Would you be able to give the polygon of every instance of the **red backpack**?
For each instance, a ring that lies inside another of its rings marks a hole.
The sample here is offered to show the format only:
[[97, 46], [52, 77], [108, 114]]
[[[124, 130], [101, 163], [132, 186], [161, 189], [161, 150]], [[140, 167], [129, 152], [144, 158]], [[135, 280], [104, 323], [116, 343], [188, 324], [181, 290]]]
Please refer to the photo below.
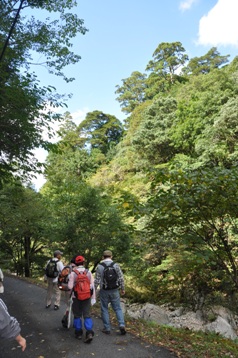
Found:
[[85, 269], [83, 272], [79, 272], [78, 270], [74, 269], [73, 271], [77, 276], [75, 284], [73, 289], [75, 296], [78, 300], [85, 300], [91, 297], [90, 284], [90, 280], [88, 276], [88, 270]]

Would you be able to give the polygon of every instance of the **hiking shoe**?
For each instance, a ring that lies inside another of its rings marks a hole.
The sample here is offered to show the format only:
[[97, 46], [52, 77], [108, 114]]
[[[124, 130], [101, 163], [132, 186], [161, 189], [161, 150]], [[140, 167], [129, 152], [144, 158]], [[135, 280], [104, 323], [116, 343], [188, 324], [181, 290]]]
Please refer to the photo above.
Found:
[[92, 333], [88, 333], [90, 334], [87, 334], [85, 339], [84, 342], [85, 343], [90, 343], [92, 341], [93, 337]]
[[59, 308], [59, 306], [58, 305], [54, 305], [54, 310], [58, 310]]
[[105, 329], [106, 328], [102, 329], [102, 332], [109, 335], [110, 333], [110, 331]]
[[44, 307], [47, 309], [52, 305], [50, 304], [49, 304]]
[[81, 340], [83, 336], [83, 331], [81, 330], [77, 331], [75, 331], [75, 338], [79, 340]]
[[120, 331], [121, 335], [125, 335], [126, 333], [125, 327], [120, 327]]
[[64, 328], [68, 328], [68, 314], [66, 313], [63, 317], [61, 321], [62, 325]]

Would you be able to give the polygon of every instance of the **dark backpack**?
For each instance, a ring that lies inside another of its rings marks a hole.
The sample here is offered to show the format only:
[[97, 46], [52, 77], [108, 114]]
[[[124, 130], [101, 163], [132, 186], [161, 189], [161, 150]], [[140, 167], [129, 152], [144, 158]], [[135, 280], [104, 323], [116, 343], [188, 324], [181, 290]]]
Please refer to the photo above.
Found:
[[119, 284], [118, 275], [116, 269], [114, 265], [114, 262], [112, 262], [108, 265], [103, 262], [99, 264], [101, 264], [104, 268], [103, 275], [103, 289], [107, 290], [119, 288], [120, 285]]
[[51, 259], [48, 263], [46, 267], [45, 272], [46, 276], [50, 278], [56, 278], [58, 276], [59, 272], [57, 266], [57, 262], [60, 260], [55, 260]]
[[75, 284], [73, 289], [75, 296], [78, 300], [85, 300], [91, 297], [90, 282], [90, 280], [88, 276], [88, 270], [85, 269], [83, 272], [79, 272], [78, 270], [74, 269], [73, 271], [77, 276]]
[[63, 268], [58, 277], [58, 286], [60, 290], [65, 291], [69, 291], [68, 285], [69, 277], [70, 274], [72, 270], [71, 266], [68, 265]]

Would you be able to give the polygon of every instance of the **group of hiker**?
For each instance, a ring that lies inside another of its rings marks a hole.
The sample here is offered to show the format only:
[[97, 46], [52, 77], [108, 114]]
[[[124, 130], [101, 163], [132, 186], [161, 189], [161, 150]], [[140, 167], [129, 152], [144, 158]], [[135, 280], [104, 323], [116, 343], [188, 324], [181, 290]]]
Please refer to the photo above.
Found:
[[[59, 310], [61, 301], [61, 295], [63, 290], [66, 298], [67, 308], [62, 319], [62, 325], [66, 328], [70, 328], [71, 309], [73, 316], [73, 323], [75, 338], [79, 339], [83, 339], [83, 328], [86, 330], [84, 342], [89, 344], [92, 340], [94, 335], [93, 326], [93, 321], [91, 315], [91, 306], [96, 303], [96, 297], [99, 297], [100, 301], [103, 326], [102, 332], [106, 334], [111, 334], [111, 328], [109, 310], [109, 303], [116, 314], [121, 336], [126, 334], [124, 316], [121, 306], [120, 299], [120, 291], [123, 296], [125, 293], [125, 287], [123, 273], [118, 263], [114, 263], [112, 259], [112, 253], [109, 249], [103, 252], [102, 261], [98, 264], [94, 278], [93, 274], [85, 267], [85, 258], [81, 255], [75, 255], [65, 267], [61, 260], [63, 254], [60, 250], [56, 250], [53, 256], [48, 262], [45, 268], [45, 274], [44, 278], [47, 282], [46, 309], [50, 308], [54, 297], [54, 310]], [[15, 339], [24, 351], [26, 347], [26, 339], [20, 335], [21, 329], [19, 323], [15, 317], [11, 317], [4, 302], [0, 298], [0, 338], [9, 339]], [[0, 280], [3, 282], [2, 270]]]
[[64, 290], [66, 296], [67, 304], [67, 308], [62, 320], [63, 327], [69, 327], [68, 322], [70, 318], [70, 309], [72, 305], [73, 321], [73, 326], [75, 330], [75, 338], [79, 339], [83, 339], [83, 327], [86, 332], [84, 342], [89, 344], [92, 340], [94, 335], [93, 326], [93, 321], [90, 314], [91, 306], [95, 304], [96, 300], [96, 296], [99, 296], [101, 308], [101, 315], [103, 323], [103, 327], [102, 332], [106, 334], [111, 334], [111, 329], [109, 311], [109, 302], [116, 315], [121, 335], [126, 335], [124, 316], [121, 306], [119, 289], [124, 296], [125, 292], [124, 276], [118, 263], [114, 263], [112, 259], [112, 252], [109, 250], [104, 251], [102, 260], [98, 265], [96, 270], [95, 279], [91, 272], [85, 266], [85, 258], [81, 255], [75, 255], [71, 260], [69, 265], [64, 266], [61, 260], [63, 253], [59, 250], [55, 250], [53, 258], [48, 261], [45, 270], [45, 280], [48, 284], [46, 299], [46, 309], [50, 308], [54, 296], [54, 310], [58, 310], [60, 306], [61, 294]]

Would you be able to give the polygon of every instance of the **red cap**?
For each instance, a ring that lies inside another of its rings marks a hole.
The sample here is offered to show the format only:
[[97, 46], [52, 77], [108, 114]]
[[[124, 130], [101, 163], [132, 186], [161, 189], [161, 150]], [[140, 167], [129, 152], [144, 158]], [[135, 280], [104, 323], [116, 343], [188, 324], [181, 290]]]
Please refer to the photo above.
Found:
[[78, 265], [85, 262], [85, 258], [82, 256], [77, 256], [75, 259], [75, 264]]

